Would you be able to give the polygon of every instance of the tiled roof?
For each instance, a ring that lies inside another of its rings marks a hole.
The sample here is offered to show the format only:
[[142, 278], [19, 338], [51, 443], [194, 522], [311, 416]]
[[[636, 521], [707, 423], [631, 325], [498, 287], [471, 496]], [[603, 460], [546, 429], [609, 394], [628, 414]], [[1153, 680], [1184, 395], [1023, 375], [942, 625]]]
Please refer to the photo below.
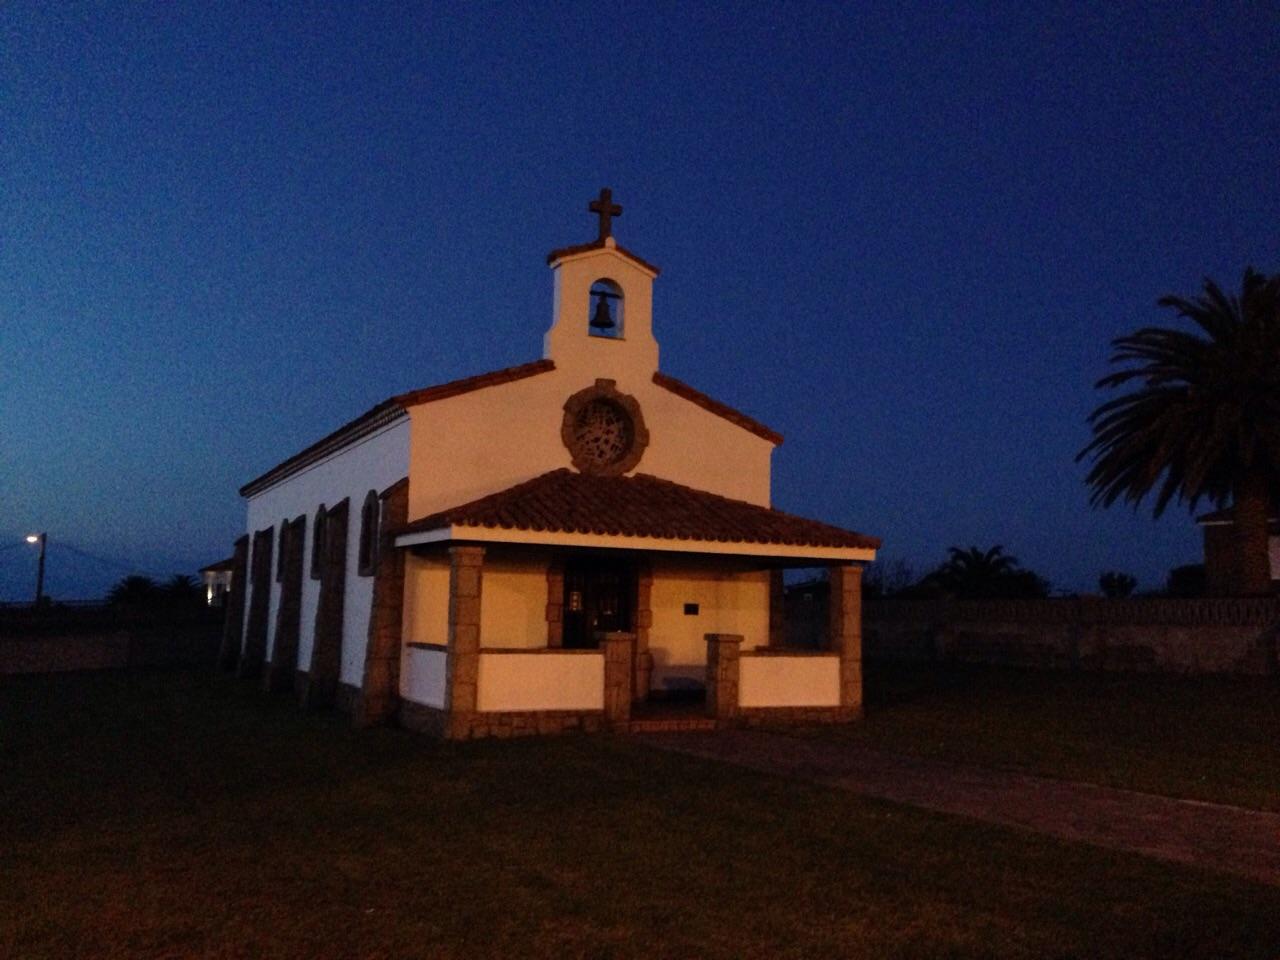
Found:
[[234, 570], [236, 560], [232, 557], [218, 561], [199, 569], [199, 573], [231, 571]]
[[403, 407], [408, 407], [444, 399], [488, 387], [512, 382], [555, 369], [555, 363], [547, 358], [536, 361], [502, 369], [398, 395], [391, 400]]
[[877, 549], [880, 539], [764, 507], [702, 491], [644, 474], [627, 477], [601, 477], [559, 469], [486, 497], [424, 517], [405, 526], [397, 534], [428, 532], [452, 526], [472, 526], [545, 532], [798, 546]]
[[609, 247], [602, 238], [591, 242], [559, 248], [548, 254], [546, 262], [550, 265], [565, 257], [597, 250], [610, 249], [633, 261], [656, 276], [661, 272], [658, 267], [644, 260], [630, 251], [616, 244]]
[[241, 496], [250, 496], [316, 462], [354, 441], [400, 418], [408, 407], [444, 399], [487, 387], [507, 383], [553, 370], [555, 362], [544, 359], [397, 395], [384, 401], [242, 486], [239, 491]]
[[677, 379], [657, 371], [653, 375], [652, 379], [655, 384], [771, 442], [776, 446], [783, 443], [783, 436], [765, 425]]

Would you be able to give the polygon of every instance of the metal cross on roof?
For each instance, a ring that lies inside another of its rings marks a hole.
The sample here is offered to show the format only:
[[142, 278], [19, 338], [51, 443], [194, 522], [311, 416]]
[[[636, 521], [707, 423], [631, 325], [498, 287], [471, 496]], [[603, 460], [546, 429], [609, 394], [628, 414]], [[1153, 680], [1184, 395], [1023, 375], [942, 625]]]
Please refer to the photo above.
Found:
[[612, 202], [611, 190], [607, 187], [601, 189], [599, 198], [590, 202], [588, 208], [590, 212], [597, 214], [599, 221], [599, 234], [598, 239], [602, 241], [612, 235], [611, 218], [622, 214], [622, 207]]

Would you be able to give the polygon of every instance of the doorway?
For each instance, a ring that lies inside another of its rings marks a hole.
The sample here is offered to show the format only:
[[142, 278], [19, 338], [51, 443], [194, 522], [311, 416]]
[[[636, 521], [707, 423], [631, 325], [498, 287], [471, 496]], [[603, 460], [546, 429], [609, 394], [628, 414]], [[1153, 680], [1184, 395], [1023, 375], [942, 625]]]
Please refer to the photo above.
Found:
[[633, 563], [592, 556], [584, 556], [567, 560], [565, 564], [563, 614], [563, 644], [565, 648], [588, 649], [597, 647], [596, 633], [632, 630], [635, 589], [635, 568]]

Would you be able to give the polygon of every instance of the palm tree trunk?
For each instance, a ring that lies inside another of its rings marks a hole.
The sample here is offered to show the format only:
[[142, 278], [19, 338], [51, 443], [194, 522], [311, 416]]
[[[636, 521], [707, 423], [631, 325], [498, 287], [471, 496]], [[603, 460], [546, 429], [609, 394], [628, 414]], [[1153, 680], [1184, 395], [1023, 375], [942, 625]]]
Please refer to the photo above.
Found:
[[1270, 510], [1268, 483], [1264, 474], [1252, 470], [1242, 480], [1236, 492], [1234, 512], [1234, 524], [1236, 540], [1237, 593], [1244, 596], [1268, 595], [1271, 591], [1271, 578], [1269, 552], [1269, 532]]

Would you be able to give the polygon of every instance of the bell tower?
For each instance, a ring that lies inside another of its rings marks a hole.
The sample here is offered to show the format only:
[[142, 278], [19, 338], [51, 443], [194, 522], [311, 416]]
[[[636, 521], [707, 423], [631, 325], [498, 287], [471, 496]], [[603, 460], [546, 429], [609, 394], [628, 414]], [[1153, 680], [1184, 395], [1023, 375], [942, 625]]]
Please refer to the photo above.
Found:
[[639, 377], [647, 379], [658, 369], [658, 344], [652, 333], [652, 285], [660, 270], [618, 245], [613, 235], [613, 218], [622, 215], [622, 207], [613, 202], [611, 191], [606, 187], [587, 207], [598, 219], [598, 237], [593, 241], [552, 251], [547, 261], [554, 275], [553, 321], [544, 339], [544, 357], [553, 360], [558, 368], [582, 371], [596, 377], [625, 381]]

